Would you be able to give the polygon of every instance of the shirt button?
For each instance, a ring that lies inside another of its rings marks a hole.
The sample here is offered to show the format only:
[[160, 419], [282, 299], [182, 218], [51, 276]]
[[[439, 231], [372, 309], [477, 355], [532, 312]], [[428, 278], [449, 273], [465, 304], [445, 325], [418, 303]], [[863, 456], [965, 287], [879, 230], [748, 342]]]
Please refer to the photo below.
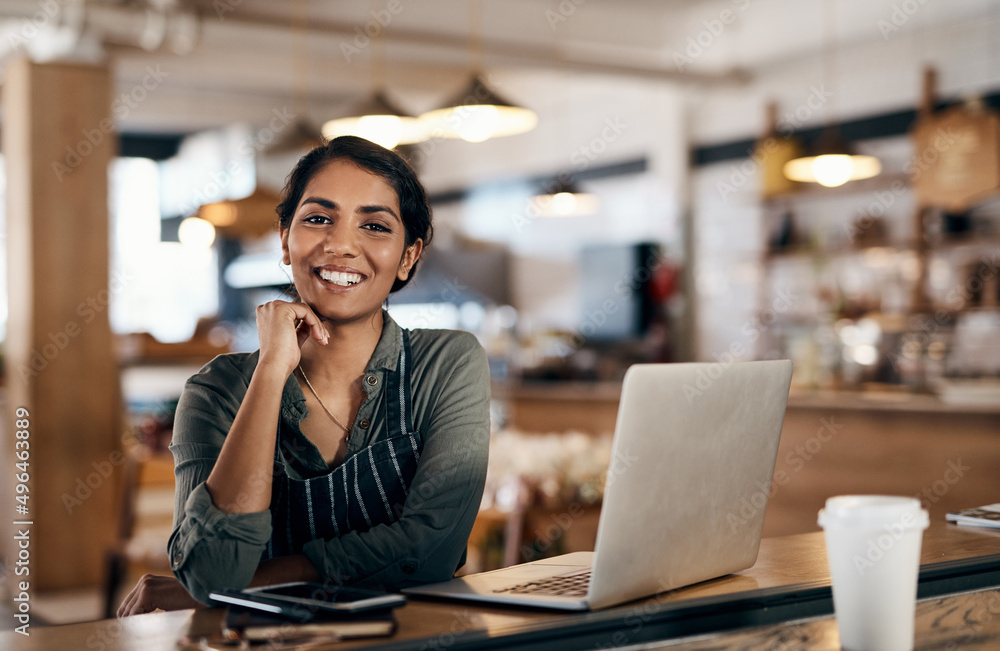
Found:
[[370, 419], [365, 418], [361, 420], [360, 420], [358, 424], [361, 429], [366, 429], [370, 426], [371, 422]]
[[173, 561], [174, 566], [179, 566], [183, 558], [181, 551], [174, 554]]
[[378, 378], [373, 375], [369, 375], [365, 377], [365, 382], [370, 386], [374, 386], [378, 384]]
[[417, 568], [415, 563], [411, 562], [404, 562], [401, 568], [403, 573], [408, 574], [414, 574]]

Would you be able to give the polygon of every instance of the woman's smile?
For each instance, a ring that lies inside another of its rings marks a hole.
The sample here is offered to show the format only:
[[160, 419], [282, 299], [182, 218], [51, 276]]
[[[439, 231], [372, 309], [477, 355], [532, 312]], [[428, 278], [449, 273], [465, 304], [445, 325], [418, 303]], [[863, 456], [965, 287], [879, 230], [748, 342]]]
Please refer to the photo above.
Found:
[[325, 283], [333, 285], [341, 289], [345, 289], [353, 287], [363, 282], [367, 279], [366, 275], [352, 268], [335, 266], [326, 266], [314, 268], [314, 273]]

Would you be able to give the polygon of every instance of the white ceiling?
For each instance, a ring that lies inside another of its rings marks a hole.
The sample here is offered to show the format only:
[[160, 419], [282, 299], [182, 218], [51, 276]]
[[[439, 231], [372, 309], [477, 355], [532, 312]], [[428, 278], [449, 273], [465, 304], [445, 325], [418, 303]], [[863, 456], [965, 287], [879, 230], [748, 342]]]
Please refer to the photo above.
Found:
[[[890, 0], [525, 0], [379, 0], [355, 2], [311, 0], [90, 0], [0, 0], [0, 16], [7, 33], [25, 34], [27, 19], [51, 28], [67, 18], [45, 14], [39, 7], [89, 5], [85, 27], [115, 67], [120, 92], [128, 92], [154, 68], [164, 79], [119, 125], [123, 130], [190, 131], [239, 122], [265, 123], [275, 108], [290, 106], [302, 109], [317, 122], [341, 112], [368, 93], [378, 75], [372, 62], [379, 47], [367, 44], [362, 32], [384, 22], [385, 84], [399, 104], [417, 114], [461, 88], [476, 55], [469, 45], [470, 26], [481, 25], [483, 66], [491, 72], [510, 76], [540, 69], [608, 73], [696, 86], [731, 84], [792, 60], [821, 55], [826, 44], [841, 48], [884, 40], [886, 26], [897, 22], [901, 32], [1000, 14], [1000, 1], [937, 2]], [[168, 31], [181, 23], [174, 18], [180, 11], [197, 17], [197, 39], [191, 52], [178, 54], [165, 45], [150, 52], [136, 46], [150, 5], [165, 7]], [[916, 9], [909, 14], [898, 13], [903, 5]], [[530, 105], [533, 98], [510, 98]]]

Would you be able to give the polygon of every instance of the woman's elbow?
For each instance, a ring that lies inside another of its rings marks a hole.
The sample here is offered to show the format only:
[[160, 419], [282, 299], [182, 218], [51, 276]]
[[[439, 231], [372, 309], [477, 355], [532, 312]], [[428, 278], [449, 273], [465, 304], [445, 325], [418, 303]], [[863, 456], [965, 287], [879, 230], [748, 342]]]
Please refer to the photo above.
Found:
[[259, 564], [260, 550], [228, 549], [228, 545], [224, 545], [227, 549], [221, 549], [216, 546], [202, 543], [194, 547], [173, 570], [175, 576], [195, 599], [204, 604], [210, 604], [209, 594], [215, 591], [231, 589], [243, 589], [249, 585]]

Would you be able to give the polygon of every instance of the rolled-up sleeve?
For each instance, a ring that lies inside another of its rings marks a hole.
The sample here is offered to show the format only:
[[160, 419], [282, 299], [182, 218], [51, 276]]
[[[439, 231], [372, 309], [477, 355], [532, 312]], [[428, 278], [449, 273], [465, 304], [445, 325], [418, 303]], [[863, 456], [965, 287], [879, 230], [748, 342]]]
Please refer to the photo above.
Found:
[[426, 379], [419, 387], [426, 415], [423, 450], [400, 517], [396, 522], [376, 526], [365, 532], [351, 532], [330, 540], [315, 540], [304, 545], [304, 553], [325, 577], [340, 583], [368, 582], [394, 589], [451, 578], [462, 560], [483, 493], [488, 457], [490, 430], [489, 407], [489, 371], [485, 352], [473, 336], [456, 332], [443, 355], [448, 358], [440, 364], [434, 380]]
[[213, 361], [188, 381], [177, 408], [173, 436], [170, 448], [175, 460], [175, 503], [173, 529], [167, 545], [172, 571], [194, 598], [207, 604], [209, 592], [223, 588], [239, 589], [248, 585], [258, 566], [262, 553], [271, 534], [271, 516], [269, 511], [227, 514], [215, 506], [205, 485], [246, 390], [246, 380], [224, 356]]

